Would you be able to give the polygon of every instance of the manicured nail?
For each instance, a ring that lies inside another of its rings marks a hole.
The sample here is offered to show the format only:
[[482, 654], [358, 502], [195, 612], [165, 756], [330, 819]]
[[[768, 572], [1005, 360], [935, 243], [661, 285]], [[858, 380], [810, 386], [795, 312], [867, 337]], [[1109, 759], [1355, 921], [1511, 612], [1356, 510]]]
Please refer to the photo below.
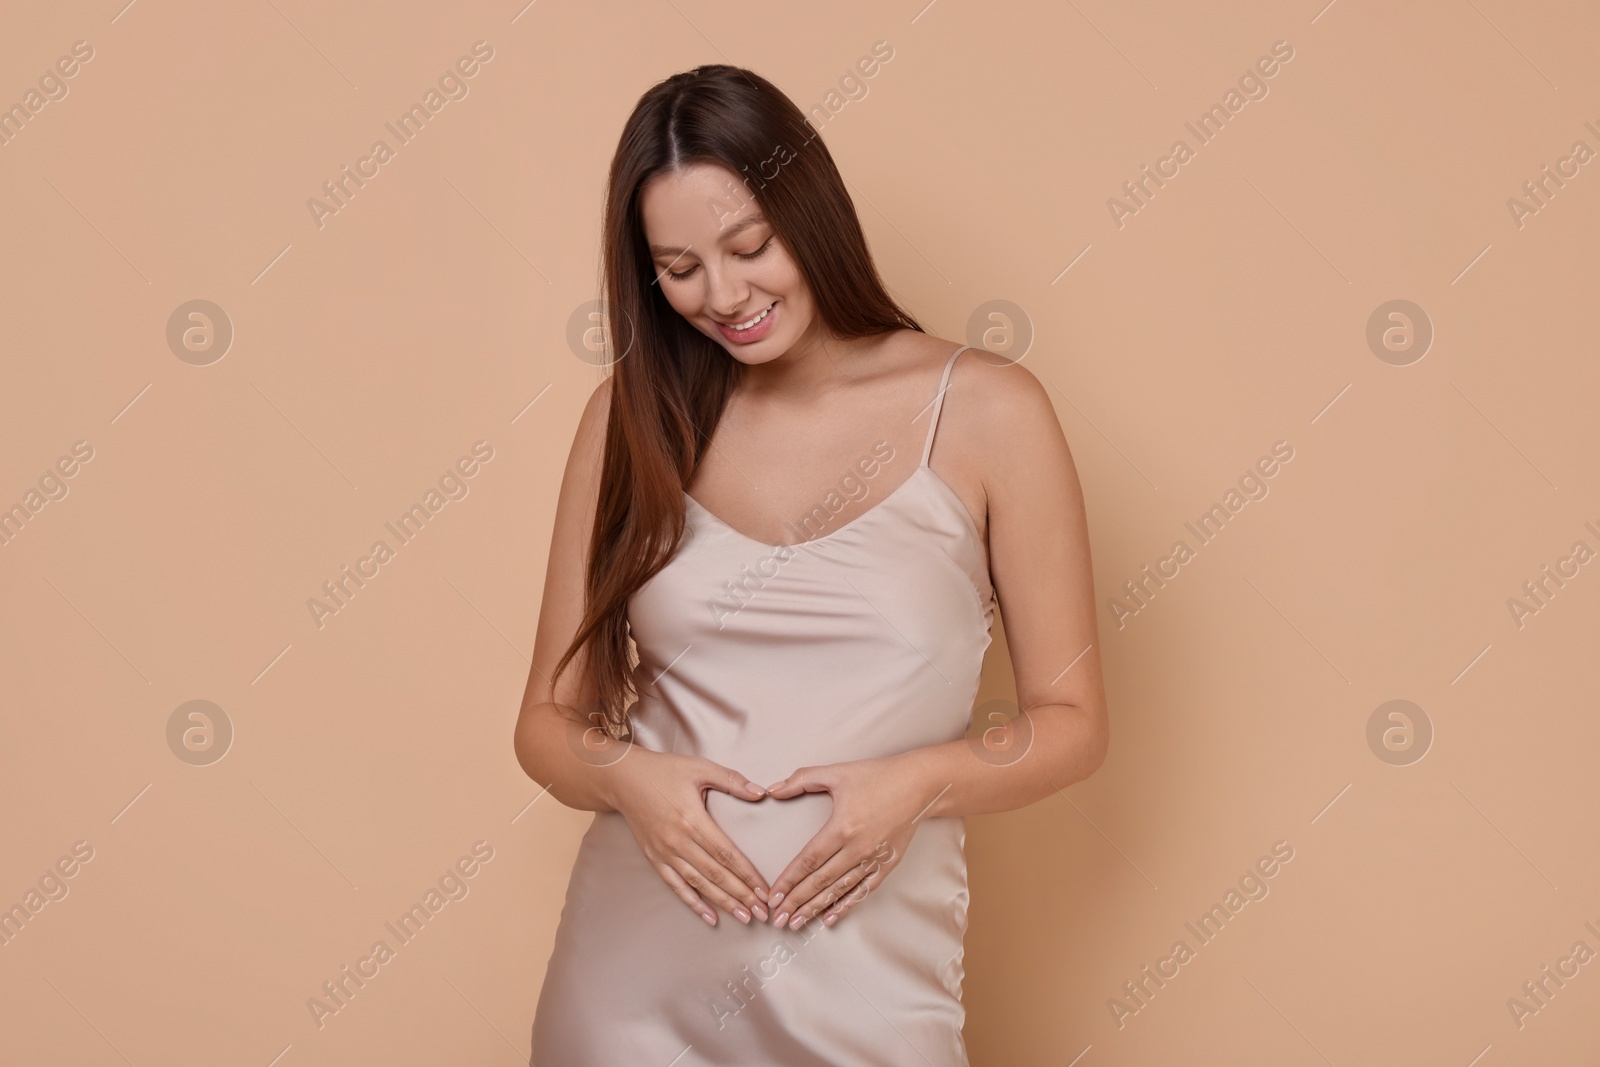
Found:
[[788, 910], [783, 910], [778, 912], [774, 922], [776, 926], [783, 926], [789, 914]]
[[784, 896], [784, 892], [780, 891], [770, 896], [768, 903], [771, 906], [775, 907], [780, 903]]
[[759, 795], [764, 796], [767, 794], [767, 789], [752, 782], [748, 782], [747, 785], [749, 789]]
[[829, 914], [823, 921], [824, 926], [831, 927], [839, 917], [838, 914]]
[[769, 914], [766, 908], [758, 903], [754, 907], [754, 912], [757, 919], [764, 923], [769, 918]]
[[736, 906], [733, 910], [735, 915], [744, 923], [747, 924], [751, 921], [751, 913], [741, 906]]
[[790, 928], [793, 930], [797, 930], [803, 927], [808, 920], [808, 918], [804, 916], [797, 916], [790, 924]]
[[716, 919], [714, 913], [707, 911], [701, 913], [702, 918], [710, 925], [715, 926], [716, 924]]

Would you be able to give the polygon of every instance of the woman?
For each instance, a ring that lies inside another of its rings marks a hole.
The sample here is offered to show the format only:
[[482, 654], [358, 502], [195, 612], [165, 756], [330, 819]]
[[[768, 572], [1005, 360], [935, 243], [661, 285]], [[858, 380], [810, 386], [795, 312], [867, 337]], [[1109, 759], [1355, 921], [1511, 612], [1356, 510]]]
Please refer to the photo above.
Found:
[[[968, 899], [963, 815], [1026, 806], [1094, 772], [1108, 740], [1083, 502], [1069, 451], [1045, 389], [1026, 369], [928, 334], [884, 292], [838, 169], [800, 111], [768, 81], [742, 68], [714, 64], [673, 76], [645, 93], [626, 123], [609, 177], [603, 264], [615, 373], [594, 392], [580, 420], [560, 491], [533, 662], [515, 737], [520, 764], [563, 804], [597, 813], [579, 848], [532, 1032], [536, 1066], [963, 1064], [962, 945]], [[1022, 714], [969, 743], [966, 737], [997, 596], [1003, 605]]]

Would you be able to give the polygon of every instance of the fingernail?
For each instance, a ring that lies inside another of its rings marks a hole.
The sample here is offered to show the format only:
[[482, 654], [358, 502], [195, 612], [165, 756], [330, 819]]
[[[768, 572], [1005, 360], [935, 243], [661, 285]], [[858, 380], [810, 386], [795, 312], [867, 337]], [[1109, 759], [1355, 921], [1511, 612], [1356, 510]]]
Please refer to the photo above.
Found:
[[793, 930], [797, 930], [804, 926], [808, 919], [806, 916], [798, 916], [790, 923], [790, 928]]
[[768, 905], [775, 907], [780, 903], [784, 896], [784, 892], [780, 891], [771, 895], [768, 901]]
[[735, 906], [734, 913], [743, 923], [748, 924], [751, 919], [750, 912], [744, 908]]
[[767, 794], [767, 790], [763, 787], [752, 782], [746, 783], [750, 789], [760, 795], [764, 796]]
[[779, 911], [774, 921], [777, 926], [783, 926], [790, 912], [786, 911]]
[[769, 913], [765, 907], [758, 903], [754, 907], [754, 912], [758, 921], [765, 922], [769, 917]]
[[838, 918], [838, 914], [831, 914], [823, 920], [824, 926], [831, 927]]
[[716, 924], [716, 919], [714, 913], [707, 911], [700, 913], [702, 918], [710, 925], [715, 926]]

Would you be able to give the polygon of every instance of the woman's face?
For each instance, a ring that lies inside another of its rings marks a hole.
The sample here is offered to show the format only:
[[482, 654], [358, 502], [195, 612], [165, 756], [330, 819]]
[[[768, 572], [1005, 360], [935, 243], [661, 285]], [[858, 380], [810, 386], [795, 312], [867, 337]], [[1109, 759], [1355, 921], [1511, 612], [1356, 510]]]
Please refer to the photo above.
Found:
[[765, 218], [745, 185], [731, 170], [715, 164], [699, 163], [655, 176], [641, 191], [640, 204], [646, 240], [651, 250], [657, 280], [672, 308], [703, 333], [721, 343], [733, 357], [748, 365], [768, 362], [782, 356], [813, 328], [816, 307], [795, 261]]

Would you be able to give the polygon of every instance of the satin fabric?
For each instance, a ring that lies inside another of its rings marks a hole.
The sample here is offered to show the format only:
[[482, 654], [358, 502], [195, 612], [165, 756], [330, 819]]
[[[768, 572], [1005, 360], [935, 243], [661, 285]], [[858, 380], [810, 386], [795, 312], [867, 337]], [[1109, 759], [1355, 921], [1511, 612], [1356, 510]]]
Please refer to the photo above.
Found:
[[[963, 346], [946, 362], [919, 468], [868, 510], [818, 539], [789, 546], [766, 545], [733, 530], [686, 493], [687, 531], [675, 556], [630, 600], [629, 617], [639, 656], [633, 740], [648, 749], [702, 755], [766, 784], [801, 767], [883, 756], [963, 738], [967, 732], [996, 603], [982, 543], [962, 501], [927, 463], [951, 369]], [[583, 838], [574, 866], [533, 1026], [533, 1067], [898, 1067], [965, 1067], [962, 957], [968, 900], [964, 818], [923, 817], [899, 865], [830, 929], [814, 920], [797, 932], [720, 913], [714, 929], [684, 905], [651, 867], [619, 812], [600, 812]], [[825, 823], [833, 802], [826, 792], [750, 803], [712, 790], [707, 811], [771, 883]]]

